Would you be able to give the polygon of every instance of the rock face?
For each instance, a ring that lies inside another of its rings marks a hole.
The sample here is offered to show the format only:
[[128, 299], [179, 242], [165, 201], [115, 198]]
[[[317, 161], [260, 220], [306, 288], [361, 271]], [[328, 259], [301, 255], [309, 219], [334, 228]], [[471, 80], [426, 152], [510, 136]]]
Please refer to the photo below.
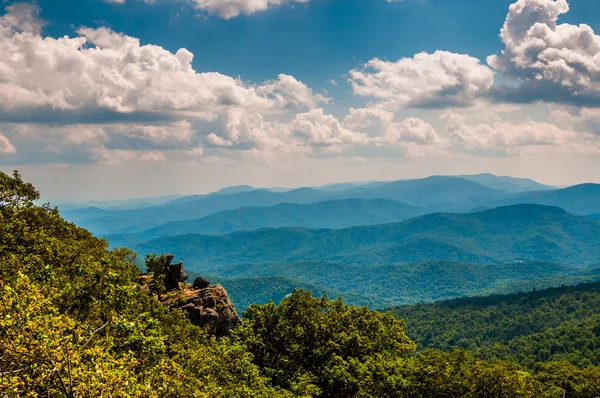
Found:
[[[201, 277], [195, 278], [193, 285], [185, 284], [188, 277], [185, 273], [183, 263], [170, 264], [175, 257], [168, 254], [165, 281], [167, 292], [156, 297], [164, 304], [182, 309], [192, 323], [201, 327], [208, 327], [209, 333], [218, 337], [226, 335], [241, 322], [224, 288], [220, 285], [211, 286], [209, 281]], [[146, 275], [142, 277], [143, 288], [152, 294], [153, 276]]]
[[188, 291], [189, 298], [186, 304], [180, 307], [185, 312], [192, 323], [202, 327], [208, 326], [209, 332], [216, 336], [223, 336], [227, 334], [238, 325], [241, 321], [224, 288], [220, 284], [206, 288], [196, 289]]
[[180, 283], [184, 283], [188, 277], [184, 271], [184, 264], [182, 263], [171, 264], [174, 256], [170, 254], [167, 257], [168, 262], [166, 278], [165, 279], [165, 285], [167, 290], [171, 290], [178, 289]]

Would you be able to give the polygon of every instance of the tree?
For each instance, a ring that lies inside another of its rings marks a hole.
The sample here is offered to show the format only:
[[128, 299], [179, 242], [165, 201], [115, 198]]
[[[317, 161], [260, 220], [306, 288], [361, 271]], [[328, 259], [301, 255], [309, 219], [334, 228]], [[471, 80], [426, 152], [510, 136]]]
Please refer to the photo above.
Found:
[[265, 305], [251, 305], [244, 314], [244, 323], [233, 335], [245, 343], [254, 357], [254, 361], [276, 385], [298, 394], [316, 394], [323, 397], [355, 396], [361, 392], [368, 379], [375, 380], [376, 375], [362, 364], [375, 357], [382, 361], [415, 351], [415, 344], [404, 334], [404, 322], [394, 319], [391, 315], [345, 305], [341, 300], [331, 301], [326, 297], [314, 298], [310, 292], [295, 290], [288, 298], [284, 298], [278, 307], [272, 302]]

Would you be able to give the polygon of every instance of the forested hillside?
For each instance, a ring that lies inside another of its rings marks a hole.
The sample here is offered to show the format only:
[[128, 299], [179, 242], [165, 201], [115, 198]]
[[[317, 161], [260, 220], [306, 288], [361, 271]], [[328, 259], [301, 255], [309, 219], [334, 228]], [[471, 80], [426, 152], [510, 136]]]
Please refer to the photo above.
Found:
[[[579, 368], [566, 362], [539, 363], [530, 371], [515, 362], [487, 362], [479, 360], [462, 350], [447, 352], [430, 350], [414, 355], [415, 343], [404, 333], [405, 323], [389, 314], [346, 305], [341, 300], [331, 301], [297, 289], [279, 304], [251, 305], [244, 314], [244, 320], [229, 335], [218, 338], [209, 336], [210, 330], [192, 325], [182, 311], [157, 301], [135, 264], [135, 254], [127, 249], [108, 250], [106, 241], [96, 238], [87, 231], [63, 220], [57, 210], [47, 205], [36, 205], [40, 194], [16, 173], [11, 176], [0, 173], [0, 357], [0, 395], [4, 397], [36, 396], [59, 397], [339, 397], [456, 397], [591, 398], [600, 395], [600, 367]], [[583, 310], [568, 303], [556, 302], [565, 312], [583, 314]]]
[[398, 304], [392, 299], [388, 299], [373, 295], [366, 291], [341, 291], [293, 279], [277, 276], [267, 277], [229, 278], [210, 277], [211, 281], [222, 284], [226, 289], [234, 305], [241, 311], [246, 309], [253, 304], [265, 304], [271, 301], [278, 303], [285, 297], [292, 293], [296, 289], [301, 289], [312, 292], [313, 296], [319, 296], [326, 295], [332, 299], [343, 298], [344, 302], [356, 306], [367, 306], [372, 309], [388, 308]]
[[390, 310], [396, 317], [406, 321], [408, 335], [416, 341], [419, 349], [432, 348], [448, 350], [454, 347], [461, 347], [486, 360], [512, 360], [532, 367], [539, 361], [566, 360], [581, 366], [600, 364], [600, 282], [570, 287], [561, 287], [540, 291], [502, 296], [459, 299], [431, 304], [406, 306]]
[[189, 235], [165, 237], [134, 245], [134, 249], [141, 252], [159, 252], [174, 251], [192, 269], [199, 272], [208, 267], [214, 268], [220, 265], [243, 262], [252, 263], [291, 262], [305, 261], [338, 262], [359, 265], [378, 265], [441, 260], [483, 264], [538, 260], [570, 264], [583, 267], [598, 262], [598, 242], [600, 238], [600, 222], [586, 217], [574, 216], [559, 208], [535, 205], [514, 205], [476, 213], [462, 214], [431, 214], [411, 219], [400, 223], [359, 227], [337, 230], [311, 230], [296, 228], [269, 229], [236, 233], [220, 236]]
[[[371, 308], [379, 309], [384, 308], [383, 304], [396, 305], [435, 301], [459, 297], [501, 293], [509, 293], [559, 286], [566, 283], [573, 283], [600, 280], [600, 269], [581, 269], [567, 265], [543, 262], [520, 262], [505, 264], [473, 264], [449, 262], [427, 262], [403, 265], [389, 265], [369, 267], [348, 265], [340, 263], [301, 262], [297, 263], [241, 264], [223, 267], [204, 274], [220, 280], [228, 289], [234, 301], [244, 308], [248, 302], [247, 293], [252, 292], [254, 303], [265, 303], [271, 300], [277, 302], [281, 297], [277, 288], [273, 289], [272, 283], [282, 281], [274, 278], [283, 277], [290, 283], [292, 279], [297, 287], [308, 288], [313, 292], [326, 293], [335, 298], [340, 297], [350, 303], [360, 305], [368, 303]], [[262, 279], [265, 284], [258, 284], [256, 277], [272, 279]], [[294, 289], [291, 284], [288, 293]]]

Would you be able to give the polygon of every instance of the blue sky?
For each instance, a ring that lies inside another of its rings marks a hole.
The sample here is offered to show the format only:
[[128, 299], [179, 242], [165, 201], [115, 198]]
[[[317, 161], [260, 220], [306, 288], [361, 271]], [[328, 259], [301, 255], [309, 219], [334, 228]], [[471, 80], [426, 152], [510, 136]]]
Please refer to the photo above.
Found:
[[600, 180], [600, 110], [600, 4], [592, 0], [404, 0], [261, 0], [265, 9], [250, 9], [249, 0], [157, 0], [151, 3], [140, 0], [40, 0], [34, 3], [4, 2], [0, 26], [0, 98], [0, 168], [5, 171], [18, 168], [51, 198], [106, 198], [204, 192], [228, 185], [297, 186], [348, 180], [409, 178], [437, 174], [490, 172], [529, 177], [559, 185]]

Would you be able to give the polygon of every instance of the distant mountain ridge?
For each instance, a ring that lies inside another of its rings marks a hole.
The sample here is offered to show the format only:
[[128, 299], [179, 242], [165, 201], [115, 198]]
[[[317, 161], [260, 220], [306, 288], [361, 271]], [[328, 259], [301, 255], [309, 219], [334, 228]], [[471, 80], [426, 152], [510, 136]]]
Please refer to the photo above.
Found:
[[247, 207], [215, 213], [197, 220], [173, 221], [151, 229], [135, 234], [135, 238], [146, 239], [164, 236], [192, 234], [217, 235], [241, 231], [248, 231], [266, 228], [301, 227], [312, 229], [329, 228], [334, 229], [347, 228], [353, 226], [383, 224], [401, 221], [426, 213], [425, 209], [396, 202], [382, 199], [342, 199], [333, 201], [327, 201], [301, 205], [286, 203], [268, 207]]
[[498, 176], [488, 173], [482, 173], [484, 174], [470, 175], [458, 175], [458, 177], [479, 183], [489, 188], [517, 193], [531, 191], [552, 190], [557, 188], [542, 184], [541, 184], [533, 180], [525, 178], [518, 178], [506, 176]]
[[177, 252], [190, 268], [201, 267], [206, 264], [257, 263], [306, 261], [336, 261], [348, 264], [374, 265], [444, 260], [485, 264], [535, 260], [560, 262], [581, 266], [597, 262], [599, 257], [600, 222], [589, 218], [572, 215], [559, 208], [526, 204], [498, 208], [477, 213], [461, 214], [439, 213], [422, 216], [399, 223], [358, 227], [336, 230], [311, 230], [299, 228], [266, 229], [247, 232], [239, 232], [220, 236], [190, 235], [163, 237], [133, 246], [139, 252]]
[[497, 201], [490, 202], [488, 206], [494, 207], [525, 203], [560, 207], [574, 214], [584, 215], [600, 213], [600, 184], [593, 184], [582, 184], [561, 189], [546, 191], [541, 191], [522, 193], [515, 196]]
[[463, 178], [435, 176], [424, 179], [399, 181], [366, 187], [362, 187], [332, 192], [309, 188], [301, 188], [283, 192], [274, 192], [264, 189], [255, 189], [229, 194], [213, 194], [180, 198], [154, 207], [122, 211], [108, 211], [100, 212], [96, 209], [90, 209], [90, 215], [84, 210], [62, 212], [64, 217], [98, 234], [106, 234], [140, 232], [168, 222], [202, 218], [219, 212], [247, 207], [268, 207], [284, 203], [305, 204], [344, 199], [386, 199], [414, 206], [428, 208], [426, 212], [447, 211], [457, 207], [472, 208], [489, 202], [509, 198], [513, 193], [494, 190]]
[[[322, 220], [320, 216], [312, 220], [310, 213], [298, 224], [292, 213], [281, 213], [274, 219], [280, 209], [268, 209], [283, 204], [304, 205], [353, 199], [370, 200], [387, 200], [420, 208], [411, 216], [439, 212], [463, 213], [522, 203], [527, 203], [557, 206], [579, 215], [600, 213], [600, 185], [589, 184], [563, 189], [547, 190], [545, 186], [530, 180], [484, 174], [464, 177], [436, 176], [414, 180], [402, 180], [390, 182], [378, 182], [335, 184], [319, 189], [309, 188], [275, 191], [244, 186], [232, 187], [207, 195], [186, 196], [155, 206], [125, 210], [111, 210], [92, 208], [61, 212], [65, 218], [101, 235], [139, 233], [172, 222], [197, 220], [223, 212], [230, 211], [231, 219], [222, 219], [224, 228], [200, 229], [191, 231], [206, 233], [221, 233], [254, 228], [287, 226], [298, 225], [313, 228], [336, 228], [397, 221], [396, 210], [384, 205], [376, 211], [381, 214], [372, 221], [365, 221], [359, 214], [348, 217], [346, 221], [329, 217]], [[251, 216], [236, 210], [249, 207], [257, 208]], [[515, 193], [515, 190], [541, 188], [546, 190]], [[364, 211], [358, 206], [356, 212]], [[489, 186], [506, 189], [494, 189]], [[340, 214], [347, 210], [340, 209]]]

